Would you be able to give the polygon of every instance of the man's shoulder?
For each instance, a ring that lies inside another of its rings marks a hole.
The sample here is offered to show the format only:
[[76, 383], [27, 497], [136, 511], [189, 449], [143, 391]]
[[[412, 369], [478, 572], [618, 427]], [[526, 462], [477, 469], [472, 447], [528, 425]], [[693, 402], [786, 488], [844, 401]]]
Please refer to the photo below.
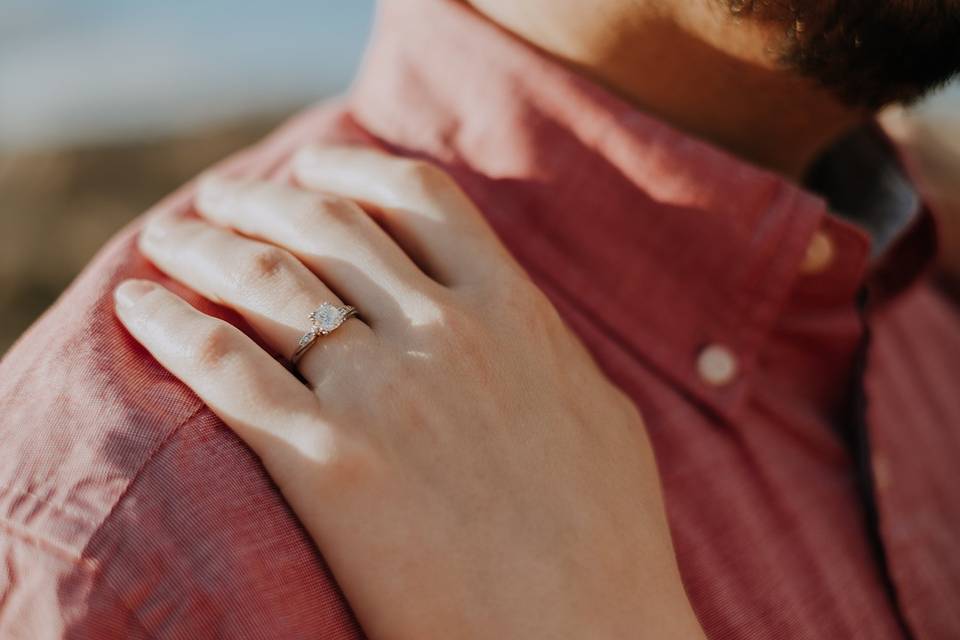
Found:
[[[214, 623], [221, 606], [243, 606], [224, 594], [254, 594], [276, 578], [297, 586], [306, 594], [326, 593], [323, 607], [301, 601], [286, 591], [283, 603], [273, 603], [263, 616], [286, 615], [296, 622], [305, 618], [285, 609], [295, 604], [317, 615], [347, 611], [321, 559], [252, 454], [206, 409], [196, 396], [158, 364], [124, 330], [113, 315], [112, 291], [123, 278], [149, 278], [165, 283], [205, 312], [225, 317], [228, 313], [165, 280], [136, 250], [136, 236], [141, 223], [138, 219], [112, 239], [61, 297], [0, 362], [0, 544], [19, 548], [17, 573], [34, 579], [0, 578], [3, 591], [17, 598], [48, 602], [51, 611], [66, 613], [73, 598], [84, 599], [84, 609], [99, 606], [133, 609], [137, 617], [162, 608], [165, 619], [176, 618], [177, 607], [195, 606], [190, 597], [212, 600], [185, 619]], [[351, 127], [343, 109], [336, 104], [317, 107], [291, 120], [264, 141], [224, 162], [220, 169], [254, 177], [282, 176], [284, 161], [302, 144], [337, 138]], [[156, 206], [146, 215], [176, 215], [189, 210], [193, 188], [189, 183]], [[142, 602], [130, 602], [129, 594], [148, 594]], [[21, 614], [2, 618], [24, 621]]]
[[[144, 259], [135, 246], [137, 234], [145, 217], [185, 214], [191, 206], [194, 186], [190, 182], [166, 198], [111, 239], [49, 310], [21, 338], [0, 361], [0, 486], [10, 496], [18, 490], [56, 504], [74, 501], [83, 504], [84, 518], [96, 522], [98, 509], [108, 511], [127, 483], [166, 439], [202, 408], [199, 399], [158, 364], [120, 325], [113, 313], [112, 290], [125, 278], [146, 278], [162, 282], [206, 313], [227, 317], [228, 313], [166, 278]], [[295, 117], [258, 144], [224, 161], [217, 169], [258, 178], [281, 174], [285, 160], [302, 144], [332, 136], [345, 129], [344, 113], [336, 103], [319, 106]], [[88, 487], [78, 496], [70, 478], [85, 478]]]

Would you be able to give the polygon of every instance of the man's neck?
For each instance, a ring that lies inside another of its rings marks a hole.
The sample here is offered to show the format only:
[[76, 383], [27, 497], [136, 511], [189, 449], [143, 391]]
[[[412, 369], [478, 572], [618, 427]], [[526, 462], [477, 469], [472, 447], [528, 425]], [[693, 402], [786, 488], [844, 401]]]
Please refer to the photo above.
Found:
[[709, 0], [675, 3], [611, 0], [586, 3], [579, 0], [469, 0], [476, 9], [501, 26], [612, 89], [641, 108], [680, 129], [711, 142], [751, 162], [799, 181], [815, 157], [841, 135], [868, 115], [850, 110], [811, 82], [777, 66], [768, 27], [734, 19]]

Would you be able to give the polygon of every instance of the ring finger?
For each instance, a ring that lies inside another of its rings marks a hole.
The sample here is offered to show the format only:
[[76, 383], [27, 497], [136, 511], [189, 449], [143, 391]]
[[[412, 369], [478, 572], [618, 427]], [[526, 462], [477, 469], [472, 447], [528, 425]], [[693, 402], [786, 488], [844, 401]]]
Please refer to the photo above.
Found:
[[[323, 301], [342, 306], [342, 301], [315, 275], [290, 253], [278, 247], [243, 237], [196, 219], [168, 217], [156, 217], [148, 223], [140, 237], [140, 249], [160, 270], [212, 300], [236, 310], [274, 350], [289, 360], [297, 349], [298, 341], [310, 325], [309, 314]], [[357, 318], [351, 318], [329, 336], [321, 336], [299, 361], [298, 368], [308, 381], [315, 384], [336, 358], [328, 354], [335, 350], [341, 357], [343, 350], [372, 345], [374, 336], [369, 326]]]

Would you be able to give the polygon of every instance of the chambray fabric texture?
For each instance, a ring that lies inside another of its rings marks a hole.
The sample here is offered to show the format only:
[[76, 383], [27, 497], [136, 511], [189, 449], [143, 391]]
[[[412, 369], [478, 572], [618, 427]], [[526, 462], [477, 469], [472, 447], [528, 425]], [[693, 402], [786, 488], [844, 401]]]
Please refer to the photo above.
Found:
[[[931, 218], [922, 212], [880, 263], [871, 262], [868, 237], [831, 214], [822, 198], [669, 128], [541, 55], [450, 0], [390, 0], [384, 4], [364, 67], [346, 99], [307, 111], [257, 146], [219, 167], [230, 174], [288, 180], [287, 159], [304, 143], [346, 140], [432, 160], [452, 173], [612, 378], [642, 409], [656, 451], [683, 581], [710, 639], [899, 639], [898, 608], [916, 639], [960, 639], [960, 394], [960, 314], [929, 284], [924, 268], [936, 244]], [[242, 325], [239, 319], [166, 280], [135, 251], [138, 221], [110, 242], [55, 305], [25, 335], [0, 364], [0, 638], [363, 638], [362, 632], [319, 553], [253, 454], [190, 391], [168, 374], [125, 333], [112, 314], [112, 289], [125, 277], [145, 277], [166, 283], [202, 310]], [[873, 336], [863, 380], [880, 535], [896, 598], [894, 605], [871, 547], [853, 461], [842, 441], [854, 367], [863, 329], [856, 298], [866, 284], [876, 293], [866, 317]], [[737, 359], [737, 376], [725, 385], [713, 386], [699, 375], [696, 357], [707, 345], [724, 345]], [[815, 233], [828, 233], [837, 251], [825, 271], [810, 275], [801, 269], [808, 244]], [[146, 215], [182, 215], [190, 211], [193, 186], [187, 185]]]

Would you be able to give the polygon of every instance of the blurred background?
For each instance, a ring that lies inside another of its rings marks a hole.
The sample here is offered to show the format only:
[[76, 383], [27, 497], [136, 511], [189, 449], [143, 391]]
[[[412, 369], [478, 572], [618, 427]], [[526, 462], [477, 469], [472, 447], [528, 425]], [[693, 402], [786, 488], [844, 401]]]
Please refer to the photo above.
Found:
[[256, 141], [285, 118], [312, 102], [345, 90], [360, 59], [373, 14], [374, 0], [273, 0], [269, 2], [239, 2], [227, 0], [0, 0], [0, 355], [60, 293], [114, 231], [216, 160]]
[[[373, 15], [373, 0], [273, 0], [269, 3], [211, 0], [0, 0], [0, 355], [57, 296], [110, 235], [157, 200], [218, 159], [253, 142], [301, 107], [345, 89], [358, 63]], [[935, 196], [960, 212], [960, 100], [960, 87], [955, 85], [909, 112], [891, 112], [888, 122], [905, 146], [912, 148]]]

